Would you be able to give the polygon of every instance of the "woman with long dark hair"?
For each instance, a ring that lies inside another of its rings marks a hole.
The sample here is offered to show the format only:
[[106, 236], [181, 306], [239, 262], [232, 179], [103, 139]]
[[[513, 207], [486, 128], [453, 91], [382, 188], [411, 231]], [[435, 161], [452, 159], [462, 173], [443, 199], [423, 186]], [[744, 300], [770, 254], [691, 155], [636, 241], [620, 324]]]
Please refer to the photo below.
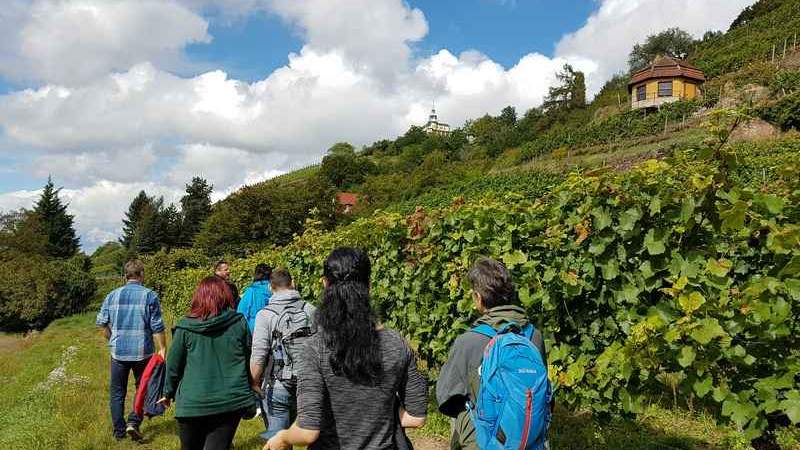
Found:
[[[396, 449], [395, 432], [398, 427], [420, 427], [425, 423], [427, 392], [426, 380], [417, 371], [414, 354], [400, 334], [379, 324], [371, 308], [369, 289], [371, 266], [368, 256], [361, 250], [352, 248], [338, 248], [331, 253], [324, 263], [322, 302], [315, 317], [319, 330], [309, 341], [303, 354], [298, 382], [298, 418], [289, 430], [280, 431], [263, 448], [283, 450], [295, 445], [306, 445], [309, 449], [344, 450], [368, 449], [383, 450]], [[403, 407], [397, 408], [397, 398], [403, 398]]]
[[167, 370], [164, 389], [164, 398], [158, 401], [168, 406], [172, 399], [176, 400], [176, 416], [182, 450], [226, 450], [230, 447], [240, 420], [249, 410], [254, 408], [254, 394], [250, 387], [248, 366], [251, 338], [247, 322], [243, 315], [233, 310], [234, 299], [224, 280], [216, 276], [209, 276], [200, 282], [194, 293], [189, 314], [177, 323], [167, 361]]

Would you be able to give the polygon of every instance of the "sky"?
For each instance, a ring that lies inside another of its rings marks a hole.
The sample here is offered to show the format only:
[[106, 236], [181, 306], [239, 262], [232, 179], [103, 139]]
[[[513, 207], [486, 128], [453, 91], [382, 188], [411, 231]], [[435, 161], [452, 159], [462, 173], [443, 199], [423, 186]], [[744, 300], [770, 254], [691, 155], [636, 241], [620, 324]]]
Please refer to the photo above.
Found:
[[5, 0], [0, 13], [0, 212], [33, 205], [49, 175], [61, 189], [86, 252], [119, 236], [125, 210], [140, 189], [176, 203], [192, 176], [203, 176], [213, 184], [215, 201], [242, 187], [321, 160], [328, 147], [343, 140], [359, 146], [401, 135], [412, 125], [423, 125], [434, 101], [441, 120], [459, 127], [468, 119], [497, 113], [508, 104], [521, 113], [540, 104], [565, 62], [585, 72], [590, 98], [614, 74], [625, 70], [628, 52], [635, 43], [668, 27], [679, 26], [699, 38], [707, 30], [724, 30], [751, 0], [105, 0]]

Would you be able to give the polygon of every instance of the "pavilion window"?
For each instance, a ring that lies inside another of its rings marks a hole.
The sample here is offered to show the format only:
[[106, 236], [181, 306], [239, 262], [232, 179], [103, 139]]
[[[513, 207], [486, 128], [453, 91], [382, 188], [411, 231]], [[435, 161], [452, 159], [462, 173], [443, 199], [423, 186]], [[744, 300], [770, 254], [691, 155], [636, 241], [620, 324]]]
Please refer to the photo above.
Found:
[[671, 97], [673, 94], [673, 85], [672, 81], [658, 81], [658, 97]]

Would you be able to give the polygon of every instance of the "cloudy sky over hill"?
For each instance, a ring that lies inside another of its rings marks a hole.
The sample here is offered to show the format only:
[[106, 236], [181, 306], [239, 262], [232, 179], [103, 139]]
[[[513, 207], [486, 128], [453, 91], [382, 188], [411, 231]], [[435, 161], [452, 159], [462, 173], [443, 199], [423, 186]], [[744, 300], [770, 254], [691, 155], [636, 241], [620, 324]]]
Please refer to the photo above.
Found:
[[217, 199], [246, 183], [252, 183], [318, 160], [328, 147], [339, 140], [361, 145], [402, 134], [410, 125], [424, 123], [433, 100], [442, 119], [456, 126], [486, 113], [497, 114], [504, 105], [514, 105], [520, 113], [540, 104], [558, 69], [567, 62], [586, 73], [590, 96], [613, 74], [624, 69], [632, 44], [665, 28], [677, 25], [698, 37], [708, 30], [724, 29], [751, 0], [416, 0], [5, 0], [0, 11], [0, 211], [31, 206], [49, 173], [63, 189], [86, 250], [117, 237], [123, 212], [139, 189], [175, 201], [193, 175], [202, 175], [214, 183]]

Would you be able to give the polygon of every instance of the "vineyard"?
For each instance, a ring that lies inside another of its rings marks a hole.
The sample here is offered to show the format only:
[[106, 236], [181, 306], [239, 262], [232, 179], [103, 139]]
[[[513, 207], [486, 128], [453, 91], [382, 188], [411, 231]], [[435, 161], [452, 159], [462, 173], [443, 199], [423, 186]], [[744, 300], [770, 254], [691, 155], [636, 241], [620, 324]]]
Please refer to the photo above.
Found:
[[[372, 297], [385, 323], [405, 333], [427, 368], [434, 376], [455, 337], [469, 327], [474, 314], [464, 273], [478, 254], [500, 258], [514, 273], [520, 299], [547, 337], [551, 375], [560, 403], [599, 414], [634, 414], [651, 399], [665, 396], [677, 405], [711, 408], [751, 439], [762, 435], [777, 423], [800, 423], [800, 341], [800, 181], [797, 176], [800, 139], [790, 136], [781, 141], [683, 149], [666, 160], [649, 160], [624, 173], [604, 170], [570, 174], [542, 196], [511, 194], [414, 212], [409, 215], [382, 211], [332, 231], [322, 231], [312, 223], [288, 245], [266, 249], [232, 263], [237, 284], [245, 287], [255, 265], [261, 261], [290, 268], [305, 298], [319, 298], [322, 261], [335, 246], [350, 245], [367, 249], [373, 261]], [[161, 292], [164, 306], [175, 317], [185, 313], [195, 283], [208, 272], [208, 259], [191, 250], [155, 254], [147, 259], [149, 281]]]

